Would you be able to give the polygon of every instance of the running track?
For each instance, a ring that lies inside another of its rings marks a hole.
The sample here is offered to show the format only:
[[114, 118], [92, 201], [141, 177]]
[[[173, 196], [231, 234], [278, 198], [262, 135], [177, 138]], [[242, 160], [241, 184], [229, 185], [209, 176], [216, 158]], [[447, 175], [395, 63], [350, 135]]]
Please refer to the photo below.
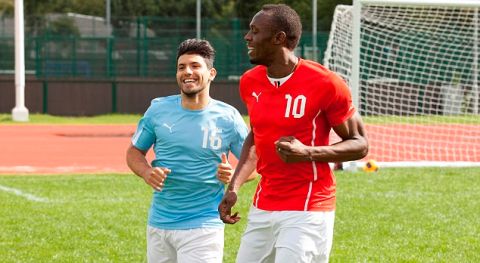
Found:
[[[37, 125], [24, 124], [20, 125], [0, 125], [0, 174], [56, 174], [79, 173], [100, 173], [115, 172], [126, 173], [130, 172], [125, 162], [125, 152], [130, 142], [130, 138], [135, 130], [135, 125]], [[438, 125], [421, 126], [389, 125], [368, 125], [367, 129], [371, 146], [368, 158], [373, 158], [380, 162], [399, 161], [418, 161], [429, 156], [433, 156], [433, 161], [459, 161], [480, 162], [480, 127], [462, 125], [445, 127]], [[152, 160], [153, 156], [150, 150], [147, 159]], [[231, 160], [232, 164], [237, 161]]]
[[125, 153], [130, 141], [129, 139], [135, 130], [135, 125], [26, 125], [0, 125], [0, 173], [80, 173], [129, 172], [125, 162]]

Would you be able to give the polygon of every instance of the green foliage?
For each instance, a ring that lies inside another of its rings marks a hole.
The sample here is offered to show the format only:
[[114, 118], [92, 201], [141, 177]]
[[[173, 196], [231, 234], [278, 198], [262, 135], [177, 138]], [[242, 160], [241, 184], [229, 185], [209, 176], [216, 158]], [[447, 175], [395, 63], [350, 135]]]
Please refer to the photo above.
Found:
[[[480, 193], [477, 188], [480, 183], [480, 168], [405, 168], [401, 169], [382, 169], [375, 173], [358, 173], [337, 172], [337, 205], [334, 240], [331, 262], [480, 262], [478, 237], [480, 233], [477, 216], [480, 205]], [[0, 253], [3, 262], [145, 262], [145, 232], [147, 213], [151, 199], [151, 190], [143, 181], [130, 174], [108, 174], [110, 175], [0, 176], [0, 226]], [[234, 262], [257, 180], [242, 187], [235, 211], [239, 211], [243, 219], [238, 224], [225, 226], [225, 263]], [[48, 202], [39, 202], [5, 191], [6, 187], [42, 198]]]
[[14, 68], [15, 55], [14, 48], [14, 42], [15, 41], [12, 40], [8, 41], [0, 41], [0, 70], [10, 70]]
[[[288, 5], [297, 11], [301, 18], [303, 26], [303, 30], [312, 30], [312, 0], [288, 0], [284, 1], [280, 0], [258, 0], [256, 1], [236, 1], [235, 5], [235, 9], [237, 12], [238, 17], [251, 19], [261, 8], [265, 4], [270, 4], [283, 3]], [[335, 0], [331, 1], [317, 1], [317, 28], [321, 31], [327, 31], [329, 30], [335, 7], [339, 4], [352, 4], [352, 0]]]
[[[233, 0], [202, 0], [202, 17], [212, 19], [225, 19], [235, 17], [242, 19], [250, 19], [260, 10], [262, 5], [270, 3], [284, 3], [290, 5], [300, 14], [305, 30], [311, 30], [312, 18], [312, 0], [255, 0], [251, 1]], [[196, 0], [191, 0], [111, 0], [111, 15], [118, 18], [123, 17], [153, 16], [170, 17], [189, 17], [194, 18], [196, 15]], [[25, 8], [26, 14], [40, 15], [50, 13], [62, 13], [71, 12], [89, 15], [101, 16], [105, 16], [105, 1], [89, 0], [53, 0], [47, 1], [25, 0]], [[334, 8], [338, 4], [351, 4], [353, 0], [334, 0], [330, 1], [318, 1], [317, 5], [318, 30], [329, 30]], [[0, 1], [0, 13], [2, 6]], [[8, 2], [10, 0], [0, 0]]]
[[63, 16], [55, 20], [50, 23], [49, 29], [49, 33], [53, 35], [62, 36], [80, 36], [80, 32], [73, 19], [69, 17]]
[[13, 15], [14, 9], [14, 0], [0, 0], [0, 18], [4, 15]]
[[158, 14], [159, 10], [164, 8], [165, 4], [163, 3], [158, 3], [158, 1], [152, 0], [136, 0], [132, 1], [116, 0], [111, 0], [111, 8], [112, 16], [122, 17], [147, 16], [152, 16]]

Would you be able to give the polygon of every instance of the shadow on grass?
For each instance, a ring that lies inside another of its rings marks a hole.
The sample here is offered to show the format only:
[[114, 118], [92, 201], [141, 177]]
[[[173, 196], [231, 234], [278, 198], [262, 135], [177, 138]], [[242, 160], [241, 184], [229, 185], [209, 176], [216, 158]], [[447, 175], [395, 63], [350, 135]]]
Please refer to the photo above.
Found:
[[7, 116], [1, 116], [0, 119], [0, 123], [11, 123], [12, 121], [11, 117]]

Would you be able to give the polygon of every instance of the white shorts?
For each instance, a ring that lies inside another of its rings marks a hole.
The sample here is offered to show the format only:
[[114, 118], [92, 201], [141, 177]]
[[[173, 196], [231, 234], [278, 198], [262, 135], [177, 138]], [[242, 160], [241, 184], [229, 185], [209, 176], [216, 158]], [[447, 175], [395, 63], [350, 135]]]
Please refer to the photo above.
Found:
[[147, 258], [149, 263], [172, 263], [176, 262], [181, 263], [221, 263], [223, 258], [224, 238], [224, 228], [202, 228], [182, 230], [165, 230], [147, 226]]
[[258, 209], [252, 206], [249, 213], [247, 227], [241, 241], [240, 248], [237, 255], [236, 263], [262, 263], [273, 262], [278, 263], [307, 262], [311, 263], [328, 262], [330, 251], [332, 246], [335, 211], [326, 212], [292, 211], [266, 211]]

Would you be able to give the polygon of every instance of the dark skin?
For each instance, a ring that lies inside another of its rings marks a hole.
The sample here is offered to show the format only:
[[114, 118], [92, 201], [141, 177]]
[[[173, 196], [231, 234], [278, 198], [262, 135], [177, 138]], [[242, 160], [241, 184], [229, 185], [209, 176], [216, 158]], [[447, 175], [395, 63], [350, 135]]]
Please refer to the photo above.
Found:
[[368, 145], [366, 139], [366, 131], [359, 115], [355, 114], [345, 122], [337, 126], [333, 127], [334, 132], [343, 140], [330, 146], [309, 146], [305, 145], [293, 136], [287, 136], [279, 138], [275, 143], [277, 153], [284, 162], [289, 163], [308, 161], [333, 162], [341, 162], [355, 160], [362, 158], [367, 155]]
[[236, 204], [237, 198], [237, 193], [239, 189], [245, 182], [249, 180], [249, 176], [255, 171], [257, 160], [254, 143], [253, 134], [251, 131], [246, 138], [243, 146], [240, 158], [231, 181], [225, 194], [224, 197], [219, 205], [219, 210], [220, 216], [223, 222], [229, 224], [233, 224], [237, 222], [242, 218], [238, 216], [238, 212], [232, 214], [231, 208]]
[[[333, 127], [334, 132], [341, 138], [340, 142], [325, 146], [307, 146], [291, 135], [282, 136], [275, 142], [276, 152], [285, 163], [308, 162], [342, 162], [360, 159], [368, 154], [368, 143], [364, 125], [359, 114], [355, 114], [343, 123]], [[250, 24], [250, 30], [245, 36], [249, 50], [250, 61], [254, 64], [265, 65], [269, 76], [279, 78], [289, 75], [293, 70], [298, 60], [293, 51], [287, 47], [287, 41], [286, 33], [282, 31], [274, 31], [270, 14], [260, 11], [255, 15]], [[238, 213], [232, 214], [232, 207], [236, 204], [238, 190], [246, 179], [251, 166], [256, 163], [256, 159], [252, 159], [248, 153], [254, 148], [254, 135], [252, 128], [242, 149], [242, 157], [239, 161], [231, 182], [219, 207], [220, 216], [223, 222], [229, 224], [234, 224], [240, 220]]]

